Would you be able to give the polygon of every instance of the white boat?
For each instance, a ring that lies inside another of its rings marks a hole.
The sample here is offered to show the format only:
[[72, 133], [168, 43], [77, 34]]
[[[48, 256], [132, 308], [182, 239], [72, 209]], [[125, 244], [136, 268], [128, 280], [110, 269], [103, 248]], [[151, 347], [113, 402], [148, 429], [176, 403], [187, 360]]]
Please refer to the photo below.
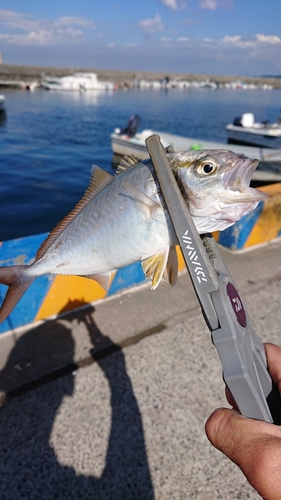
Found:
[[96, 73], [75, 73], [71, 75], [58, 78], [47, 77], [41, 81], [41, 86], [48, 90], [60, 90], [75, 91], [98, 90], [114, 90], [114, 83], [109, 81], [102, 81], [98, 80]]
[[5, 110], [5, 96], [2, 94], [0, 94], [0, 112], [6, 111]]
[[[234, 153], [244, 155], [254, 159], [258, 159], [260, 163], [253, 176], [253, 180], [261, 182], [281, 182], [281, 150], [260, 148], [243, 145], [233, 145], [229, 148], [228, 144], [202, 140], [170, 134], [165, 132], [147, 129], [136, 134], [135, 127], [134, 117], [131, 117], [127, 127], [122, 131], [117, 127], [111, 135], [111, 144], [113, 153], [119, 157], [125, 155], [134, 155], [141, 160], [148, 158], [148, 153], [146, 148], [145, 139], [151, 135], [158, 134], [164, 147], [171, 145], [176, 152], [182, 151], [206, 149], [231, 149]], [[131, 123], [134, 126], [130, 129]]]
[[281, 148], [281, 122], [272, 124], [267, 122], [255, 122], [254, 115], [251, 113], [245, 113], [240, 117], [235, 118], [233, 124], [227, 124], [226, 129], [228, 142], [231, 143], [247, 144], [267, 148]]

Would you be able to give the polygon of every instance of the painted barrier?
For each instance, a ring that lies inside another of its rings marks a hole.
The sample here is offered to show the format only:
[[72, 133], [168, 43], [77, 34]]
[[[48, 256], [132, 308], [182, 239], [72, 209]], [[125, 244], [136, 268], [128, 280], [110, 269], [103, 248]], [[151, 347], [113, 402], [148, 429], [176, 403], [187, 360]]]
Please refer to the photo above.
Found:
[[[126, 288], [132, 287], [144, 282], [145, 278], [140, 262], [139, 262], [118, 270], [107, 293], [96, 281], [76, 276], [50, 275], [39, 277], [33, 282], [9, 316], [0, 326], [0, 333], [8, 331], [27, 324], [54, 316], [79, 307], [85, 304], [97, 301], [107, 296], [110, 296]], [[28, 237], [7, 241], [0, 243], [0, 266], [24, 264], [29, 264], [33, 261], [39, 247], [48, 234], [41, 234]], [[0, 304], [3, 301], [7, 288], [6, 286], [0, 284]], [[179, 263], [179, 270], [184, 269], [184, 261], [178, 249]]]
[[222, 245], [232, 250], [240, 250], [271, 241], [281, 236], [281, 183], [274, 184], [259, 188], [262, 191], [266, 192], [268, 196], [265, 200], [258, 205], [256, 209], [249, 214], [243, 217], [236, 223], [224, 231], [215, 235], [217, 241]]
[[[96, 281], [74, 276], [50, 275], [40, 277], [35, 280], [24, 295], [10, 315], [0, 326], [0, 334], [24, 325], [72, 310], [85, 304], [97, 301], [117, 293], [121, 290], [141, 284], [145, 279], [140, 262], [118, 270], [107, 293]], [[261, 188], [268, 193], [268, 198], [263, 202], [250, 214], [244, 217], [235, 225], [221, 233], [215, 235], [217, 242], [233, 250], [238, 250], [269, 241], [281, 235], [281, 183]], [[41, 234], [0, 243], [0, 266], [23, 264], [30, 264], [33, 260], [39, 247], [48, 234]], [[178, 248], [179, 266], [179, 271], [184, 270], [184, 261]], [[2, 303], [6, 290], [5, 285], [0, 285], [0, 302]]]

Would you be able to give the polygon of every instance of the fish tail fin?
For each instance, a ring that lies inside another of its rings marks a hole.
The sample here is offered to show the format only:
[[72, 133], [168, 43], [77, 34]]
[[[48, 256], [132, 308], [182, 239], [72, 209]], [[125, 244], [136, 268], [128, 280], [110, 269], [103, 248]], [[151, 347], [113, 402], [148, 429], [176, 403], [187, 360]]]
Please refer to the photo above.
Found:
[[24, 271], [30, 266], [26, 265], [17, 265], [13, 266], [0, 267], [0, 283], [5, 285], [9, 287], [6, 293], [4, 300], [0, 309], [0, 323], [4, 321], [14, 308], [20, 299], [35, 278], [26, 278]]

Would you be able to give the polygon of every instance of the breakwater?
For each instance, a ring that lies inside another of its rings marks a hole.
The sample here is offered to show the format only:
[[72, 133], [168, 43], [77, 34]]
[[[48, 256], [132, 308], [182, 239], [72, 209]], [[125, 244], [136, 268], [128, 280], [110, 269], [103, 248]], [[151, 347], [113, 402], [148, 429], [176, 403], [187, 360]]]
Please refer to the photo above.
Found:
[[40, 81], [45, 76], [55, 76], [59, 77], [63, 76], [70, 75], [76, 72], [95, 72], [100, 80], [108, 81], [112, 81], [117, 85], [121, 86], [128, 85], [135, 78], [142, 79], [159, 80], [167, 77], [171, 79], [180, 79], [188, 81], [198, 81], [200, 82], [208, 80], [222, 84], [238, 80], [243, 83], [257, 85], [269, 85], [275, 88], [281, 88], [281, 78], [256, 77], [229, 75], [205, 74], [162, 72], [137, 71], [111, 70], [96, 68], [67, 68], [43, 66], [32, 66], [18, 65], [0, 64], [0, 81], [20, 81], [28, 83], [35, 81]]

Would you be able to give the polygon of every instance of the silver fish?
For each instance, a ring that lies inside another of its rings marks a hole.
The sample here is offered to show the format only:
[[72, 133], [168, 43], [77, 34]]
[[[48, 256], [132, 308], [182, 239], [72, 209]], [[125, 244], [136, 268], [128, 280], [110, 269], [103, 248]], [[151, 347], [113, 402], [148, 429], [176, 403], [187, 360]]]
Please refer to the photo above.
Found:
[[[0, 282], [9, 287], [0, 310], [0, 323], [7, 317], [35, 278], [46, 273], [84, 276], [95, 280], [108, 290], [113, 273], [120, 268], [140, 260], [146, 277], [152, 279], [152, 289], [156, 288], [162, 278], [174, 285], [177, 278], [177, 260], [175, 247], [178, 242], [164, 202], [153, 166], [150, 160], [140, 162], [134, 157], [126, 157], [121, 164], [117, 175], [113, 176], [96, 166], [92, 166], [92, 173], [89, 186], [83, 197], [70, 214], [66, 216], [50, 234], [38, 250], [35, 260], [31, 265], [0, 267]], [[180, 187], [199, 233], [225, 229], [255, 208], [266, 195], [248, 186], [258, 162], [226, 150], [202, 150], [167, 154], [168, 161]]]

